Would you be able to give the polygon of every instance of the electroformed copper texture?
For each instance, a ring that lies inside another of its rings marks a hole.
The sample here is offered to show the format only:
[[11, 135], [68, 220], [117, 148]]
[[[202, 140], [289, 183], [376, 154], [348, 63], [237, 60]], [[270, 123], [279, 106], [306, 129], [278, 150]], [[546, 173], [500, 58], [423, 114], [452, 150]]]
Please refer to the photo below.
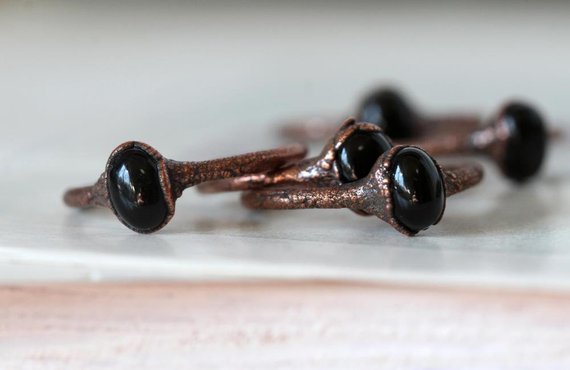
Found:
[[70, 189], [64, 195], [64, 202], [71, 207], [81, 208], [102, 207], [110, 208], [124, 225], [139, 233], [149, 233], [159, 230], [169, 222], [175, 211], [175, 200], [181, 196], [184, 189], [204, 182], [272, 170], [304, 158], [306, 154], [306, 148], [300, 144], [271, 150], [255, 152], [236, 156], [206, 161], [184, 162], [164, 158], [159, 152], [147, 144], [132, 141], [121, 144], [111, 153], [103, 173], [94, 185], [85, 187]]
[[[395, 140], [414, 138], [419, 138], [426, 134], [435, 135], [452, 130], [470, 130], [480, 125], [481, 117], [475, 114], [465, 114], [455, 113], [439, 115], [429, 115], [421, 114], [397, 89], [387, 86], [372, 91], [363, 97], [356, 110], [355, 115], [359, 121], [372, 123], [381, 127], [388, 136]], [[333, 135], [336, 129], [334, 120], [321, 117], [313, 117], [305, 119], [293, 120], [283, 124], [280, 130], [282, 136], [301, 142], [316, 141], [324, 139]]]
[[[355, 182], [329, 186], [300, 185], [271, 187], [247, 191], [242, 194], [242, 202], [246, 207], [254, 209], [297, 209], [320, 208], [347, 208], [354, 211], [375, 215], [405, 235], [411, 236], [439, 222], [445, 209], [445, 198], [465, 190], [479, 183], [483, 177], [483, 169], [478, 163], [472, 163], [444, 168], [440, 167], [428, 154], [419, 148], [411, 146], [397, 146], [380, 156], [369, 175]], [[431, 161], [431, 169], [413, 168], [408, 171], [401, 168], [406, 162], [395, 158], [406, 152], [411, 152]], [[408, 188], [403, 190], [408, 193], [407, 204], [400, 202], [402, 194], [398, 194], [401, 183], [407, 181]], [[418, 219], [410, 221], [410, 217]]]
[[[200, 192], [207, 193], [214, 193], [228, 191], [237, 191], [289, 184], [300, 184], [309, 183], [314, 186], [339, 185], [343, 182], [338, 163], [339, 150], [350, 137], [357, 133], [379, 133], [386, 141], [386, 150], [392, 147], [391, 141], [378, 126], [368, 123], [357, 123], [354, 118], [347, 118], [328, 141], [318, 156], [301, 160], [288, 166], [264, 173], [254, 174], [208, 182], [201, 184], [197, 187]], [[371, 160], [370, 167], [376, 161], [377, 157], [366, 160]]]
[[548, 131], [544, 120], [538, 111], [526, 103], [513, 101], [505, 104], [499, 109], [495, 116], [486, 126], [466, 131], [452, 131], [435, 135], [430, 135], [420, 139], [407, 142], [421, 147], [433, 155], [466, 154], [482, 154], [494, 161], [504, 175], [515, 182], [521, 183], [527, 181], [537, 175], [542, 167], [547, 150], [549, 141], [560, 136], [560, 131]]

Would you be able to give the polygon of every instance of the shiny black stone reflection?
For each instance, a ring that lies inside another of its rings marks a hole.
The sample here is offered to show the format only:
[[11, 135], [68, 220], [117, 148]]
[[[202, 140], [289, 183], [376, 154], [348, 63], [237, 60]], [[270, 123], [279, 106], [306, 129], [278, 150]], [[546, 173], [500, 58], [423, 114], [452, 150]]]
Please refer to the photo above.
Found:
[[520, 103], [510, 103], [503, 111], [501, 119], [508, 129], [510, 134], [507, 144], [503, 165], [503, 169], [508, 177], [519, 182], [523, 182], [527, 180], [538, 172], [542, 164], [545, 155], [547, 143], [547, 131], [543, 120], [537, 111], [528, 105]]
[[392, 159], [391, 172], [393, 211], [397, 221], [413, 232], [424, 230], [438, 221], [443, 212], [445, 204], [445, 193], [443, 181], [439, 171], [434, 162], [427, 153], [417, 148], [408, 147], [401, 150], [394, 155]]
[[168, 208], [160, 182], [158, 169], [156, 160], [145, 151], [139, 148], [135, 147], [122, 151], [113, 158], [108, 169], [108, 178], [107, 183], [110, 200], [116, 212], [124, 222], [137, 231], [152, 231], [159, 227], [167, 219]]
[[375, 124], [382, 128], [385, 133], [393, 139], [408, 138], [413, 136], [416, 128], [418, 118], [412, 108], [401, 95], [397, 91], [390, 89], [383, 89], [374, 92], [367, 96], [362, 102], [358, 112], [359, 120]]
[[382, 132], [376, 132], [357, 130], [344, 141], [337, 151], [336, 160], [339, 172], [340, 180], [344, 183], [355, 181], [367, 176], [374, 164], [381, 155], [392, 147], [390, 140]]

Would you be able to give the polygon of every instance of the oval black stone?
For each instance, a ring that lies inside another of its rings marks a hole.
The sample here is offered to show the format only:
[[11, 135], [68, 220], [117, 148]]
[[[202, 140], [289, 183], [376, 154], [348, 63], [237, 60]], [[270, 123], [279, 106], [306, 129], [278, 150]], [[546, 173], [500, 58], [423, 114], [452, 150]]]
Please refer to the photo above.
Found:
[[510, 134], [506, 147], [503, 165], [503, 170], [508, 177], [519, 182], [524, 182], [537, 173], [541, 167], [545, 155], [547, 143], [547, 132], [545, 124], [539, 113], [534, 109], [526, 104], [518, 103], [512, 103], [504, 108], [501, 118], [501, 121], [506, 124]]
[[445, 191], [442, 177], [432, 158], [425, 152], [417, 148], [409, 147], [398, 151], [392, 158], [391, 171], [393, 214], [397, 221], [413, 232], [421, 231], [436, 223], [442, 215], [445, 204]]
[[116, 212], [125, 224], [140, 232], [152, 232], [164, 222], [168, 214], [168, 208], [160, 182], [157, 162], [152, 156], [142, 149], [133, 147], [117, 154], [112, 160], [108, 169], [108, 177], [107, 184], [110, 200]]
[[418, 119], [412, 107], [408, 104], [403, 96], [396, 91], [391, 89], [383, 89], [374, 92], [365, 97], [362, 102], [358, 114], [359, 120], [375, 124], [382, 128], [387, 135], [392, 138], [408, 138], [413, 136], [416, 129]]
[[370, 131], [356, 130], [344, 142], [337, 150], [336, 157], [340, 180], [344, 183], [352, 182], [367, 176], [374, 164], [381, 155], [392, 147], [390, 140], [383, 133]]

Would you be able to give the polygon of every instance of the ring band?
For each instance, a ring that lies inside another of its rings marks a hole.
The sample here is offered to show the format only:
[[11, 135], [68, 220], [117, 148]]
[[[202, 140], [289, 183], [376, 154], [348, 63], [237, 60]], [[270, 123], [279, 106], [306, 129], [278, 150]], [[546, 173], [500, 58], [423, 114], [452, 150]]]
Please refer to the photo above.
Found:
[[147, 144], [132, 141], [121, 144], [111, 153], [104, 171], [95, 184], [91, 186], [70, 189], [64, 195], [63, 199], [68, 206], [77, 208], [104, 207], [112, 209], [121, 222], [134, 231], [141, 233], [148, 233], [156, 231], [166, 225], [174, 214], [176, 199], [180, 197], [184, 189], [203, 182], [239, 176], [247, 174], [272, 170], [303, 158], [306, 154], [306, 147], [299, 145], [251, 153], [230, 157], [198, 162], [182, 162], [164, 158], [160, 153]]
[[[319, 208], [345, 208], [377, 216], [403, 234], [410, 236], [439, 222], [445, 208], [445, 198], [465, 190], [479, 183], [483, 177], [483, 168], [475, 163], [443, 168], [438, 165], [428, 154], [419, 148], [410, 146], [396, 146], [379, 158], [368, 176], [357, 181], [336, 186], [297, 186], [266, 188], [245, 192], [242, 196], [242, 202], [246, 207], [256, 209], [296, 209]], [[403, 164], [410, 163], [410, 158], [415, 156], [426, 165], [404, 174]], [[412, 185], [405, 189], [409, 197], [404, 199], [401, 194], [396, 194], [402, 182], [407, 182], [406, 176], [412, 179], [407, 183]]]
[[[304, 184], [309, 183], [316, 186], [337, 185], [343, 183], [338, 159], [343, 155], [342, 148], [354, 135], [361, 135], [375, 138], [375, 141], [368, 141], [363, 144], [384, 146], [378, 150], [374, 150], [372, 154], [377, 156], [371, 159], [371, 167], [379, 155], [384, 151], [392, 147], [391, 141], [378, 126], [368, 123], [357, 123], [354, 118], [347, 118], [326, 144], [318, 156], [302, 160], [290, 166], [265, 173], [254, 174], [208, 182], [198, 186], [199, 191], [205, 193], [213, 193], [229, 191], [238, 191], [261, 188], [267, 186], [274, 186], [288, 184]], [[366, 151], [360, 156], [369, 155]], [[370, 168], [365, 170], [367, 174]]]

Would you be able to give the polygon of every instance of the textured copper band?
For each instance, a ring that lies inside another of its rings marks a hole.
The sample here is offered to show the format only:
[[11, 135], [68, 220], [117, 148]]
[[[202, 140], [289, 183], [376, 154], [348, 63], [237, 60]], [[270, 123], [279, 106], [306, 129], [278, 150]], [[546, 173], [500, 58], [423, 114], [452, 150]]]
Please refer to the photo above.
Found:
[[213, 193], [227, 191], [235, 191], [253, 189], [269, 186], [289, 184], [297, 184], [309, 183], [314, 186], [337, 185], [341, 183], [339, 178], [338, 169], [335, 162], [337, 149], [356, 131], [373, 132], [383, 132], [378, 126], [367, 123], [357, 123], [354, 118], [348, 118], [342, 124], [332, 135], [331, 139], [328, 141], [319, 155], [315, 157], [302, 160], [287, 167], [275, 170], [265, 173], [253, 174], [239, 177], [208, 182], [197, 186], [200, 191], [206, 193]]
[[[158, 230], [168, 222], [174, 213], [174, 204], [176, 199], [181, 196], [184, 189], [203, 182], [272, 170], [304, 158], [307, 149], [301, 145], [294, 145], [287, 147], [250, 153], [231, 157], [198, 162], [182, 162], [164, 158], [158, 151], [146, 144], [138, 142], [126, 142], [117, 147], [110, 156], [104, 172], [93, 186], [81, 187], [68, 190], [64, 195], [64, 202], [71, 207], [86, 208], [98, 206], [111, 208], [117, 216], [125, 225], [138, 232], [150, 232]], [[168, 214], [163, 223], [157, 227], [147, 230], [143, 230], [127, 223], [116, 210], [111, 201], [109, 191], [109, 172], [114, 158], [128, 150], [135, 148], [144, 151], [154, 162], [157, 168], [159, 185], [161, 189], [168, 207]]]
[[524, 182], [532, 178], [540, 171], [550, 140], [561, 137], [562, 133], [558, 130], [549, 131], [539, 113], [529, 105], [518, 102], [511, 102], [501, 107], [491, 122], [485, 126], [467, 131], [448, 132], [438, 136], [432, 135], [413, 141], [412, 144], [420, 146], [433, 155], [464, 154], [479, 154], [489, 157], [500, 169], [505, 176], [517, 182]]
[[[375, 215], [405, 235], [413, 235], [418, 231], [413, 231], [401, 224], [394, 216], [394, 210], [392, 202], [391, 171], [391, 161], [394, 154], [401, 150], [404, 146], [397, 146], [379, 158], [373, 169], [367, 177], [355, 182], [334, 186], [306, 186], [272, 187], [249, 191], [242, 194], [242, 202], [246, 207], [256, 209], [296, 209], [319, 208], [347, 208], [360, 213]], [[444, 183], [445, 196], [448, 197], [478, 184], [483, 179], [483, 168], [478, 164], [473, 163], [445, 168], [438, 167]]]
[[[334, 135], [337, 128], [333, 119], [325, 119], [317, 117], [294, 120], [282, 123], [280, 130], [280, 135], [284, 137], [295, 141], [302, 142], [318, 141]], [[416, 123], [416, 129], [412, 138], [420, 138], [426, 135], [437, 135], [452, 132], [457, 132], [457, 130], [466, 131], [476, 128], [481, 124], [481, 117], [474, 115], [449, 114], [451, 115], [444, 115], [418, 119]]]

